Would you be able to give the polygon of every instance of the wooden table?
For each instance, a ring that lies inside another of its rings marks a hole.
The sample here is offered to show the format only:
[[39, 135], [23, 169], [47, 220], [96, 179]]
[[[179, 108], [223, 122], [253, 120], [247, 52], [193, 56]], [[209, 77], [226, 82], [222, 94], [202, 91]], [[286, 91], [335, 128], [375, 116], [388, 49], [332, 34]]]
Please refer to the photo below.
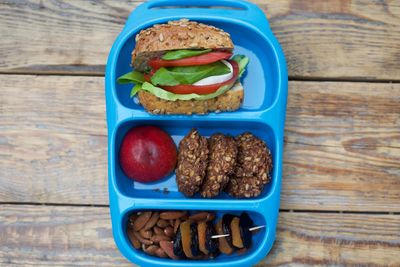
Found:
[[[259, 266], [282, 265], [341, 265], [400, 266], [400, 1], [335, 1], [253, 0], [266, 12], [273, 30], [283, 47], [287, 58], [290, 78], [285, 141], [283, 182], [277, 240], [271, 253]], [[132, 266], [121, 255], [114, 245], [109, 217], [107, 183], [107, 140], [103, 76], [106, 59], [110, 48], [130, 12], [139, 2], [135, 1], [33, 0], [0, 0], [0, 262], [1, 266]]]

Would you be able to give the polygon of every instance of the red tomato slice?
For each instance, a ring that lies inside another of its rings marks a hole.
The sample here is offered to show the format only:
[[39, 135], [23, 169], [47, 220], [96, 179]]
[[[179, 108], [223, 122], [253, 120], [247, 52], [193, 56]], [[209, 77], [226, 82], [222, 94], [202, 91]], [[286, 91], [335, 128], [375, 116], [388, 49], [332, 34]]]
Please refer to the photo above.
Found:
[[171, 67], [186, 66], [190, 66], [203, 65], [213, 63], [219, 61], [219, 60], [228, 59], [232, 56], [232, 53], [228, 52], [221, 52], [215, 51], [217, 52], [212, 52], [205, 54], [186, 58], [177, 60], [164, 60], [160, 58], [155, 58], [150, 60], [148, 63], [149, 66], [156, 70], [162, 67]]
[[230, 60], [229, 59], [229, 63], [232, 65], [233, 69], [233, 77], [229, 80], [225, 82], [209, 85], [196, 86], [196, 85], [185, 84], [173, 86], [157, 86], [163, 89], [176, 94], [190, 94], [192, 93], [202, 95], [210, 94], [215, 92], [221, 87], [230, 84], [232, 84], [237, 80], [239, 72], [239, 67], [236, 61]]
[[147, 82], [151, 83], [151, 76], [155, 73], [151, 74], [152, 73], [149, 74], [144, 73], [144, 80]]

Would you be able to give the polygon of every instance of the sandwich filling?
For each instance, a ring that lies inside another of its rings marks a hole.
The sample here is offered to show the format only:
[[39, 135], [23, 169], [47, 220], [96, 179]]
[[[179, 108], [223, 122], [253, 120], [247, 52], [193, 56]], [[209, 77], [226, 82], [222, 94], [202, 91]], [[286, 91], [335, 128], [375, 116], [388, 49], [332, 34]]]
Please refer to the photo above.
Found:
[[180, 50], [167, 51], [163, 56], [153, 58], [148, 61], [148, 66], [144, 72], [134, 71], [128, 73], [118, 78], [118, 82], [121, 84], [131, 83], [135, 84], [131, 92], [131, 97], [135, 96], [140, 90], [144, 90], [162, 99], [171, 101], [182, 100], [205, 100], [217, 97], [232, 88], [236, 82], [244, 72], [249, 60], [246, 56], [238, 55], [232, 57], [232, 53], [228, 51], [222, 51], [207, 49], [184, 49]]

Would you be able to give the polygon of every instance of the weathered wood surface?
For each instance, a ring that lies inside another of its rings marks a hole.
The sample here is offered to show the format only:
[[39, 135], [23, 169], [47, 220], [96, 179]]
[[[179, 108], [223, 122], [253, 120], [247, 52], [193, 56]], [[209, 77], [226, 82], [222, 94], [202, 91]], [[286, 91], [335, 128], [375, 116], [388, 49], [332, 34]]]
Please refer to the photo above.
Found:
[[[124, 259], [115, 246], [112, 235], [108, 208], [90, 207], [33, 206], [17, 205], [3, 205], [0, 211], [0, 266], [133, 266]], [[279, 220], [277, 240], [270, 254], [259, 266], [315, 265], [313, 264], [342, 266], [346, 265], [371, 266], [400, 266], [400, 215], [329, 214], [319, 213], [295, 213], [281, 212]]]
[[[322, 82], [290, 82], [287, 114], [281, 208], [277, 239], [272, 252], [259, 266], [350, 266], [400, 266], [400, 83], [323, 82], [323, 80], [382, 81], [400, 81], [400, 1], [339, 1], [251, 0], [262, 8], [269, 19], [271, 27], [284, 49], [291, 79], [318, 80]], [[113, 42], [130, 12], [141, 2], [136, 0], [113, 1], [56, 0], [52, 1], [21, 0], [17, 1], [0, 1], [0, 109], [0, 266], [132, 266], [118, 251], [113, 242], [108, 207], [63, 206], [67, 204], [90, 205], [107, 205], [107, 139], [103, 77], [8, 75], [12, 73], [31, 74], [103, 75], [106, 58]], [[23, 205], [29, 203], [52, 203], [57, 205]], [[346, 213], [327, 213], [319, 211], [342, 211]], [[376, 212], [395, 214], [371, 214]]]
[[400, 195], [400, 84], [353, 83], [310, 82], [290, 82], [285, 134], [286, 144], [285, 148], [282, 199], [282, 206], [291, 209], [311, 209], [375, 211], [399, 211]]
[[[309, 79], [357, 79], [400, 80], [400, 1], [352, 1], [348, 0], [334, 1], [304, 1], [286, 0], [274, 1], [252, 0], [264, 10], [270, 21], [271, 28], [279, 40], [285, 52], [288, 61], [289, 73], [292, 78]], [[60, 73], [103, 74], [106, 58], [113, 41], [122, 28], [128, 15], [141, 2], [128, 0], [122, 1], [107, 0], [103, 1], [87, 1], [81, 0], [65, 1], [59, 0], [53, 1], [24, 0], [20, 1], [0, 1], [0, 72], [7, 73]]]
[[271, 254], [258, 266], [285, 266], [289, 265], [302, 266], [312, 266], [316, 265], [325, 266], [400, 266], [400, 259], [398, 256], [400, 252], [400, 215], [336, 214], [310, 213], [291, 213], [281, 212], [279, 219], [277, 239]]
[[0, 95], [0, 202], [43, 202], [86, 204], [108, 204], [107, 179], [107, 143], [103, 79], [98, 77], [34, 76], [13, 75], [15, 76], [0, 75], [1, 90]]
[[[286, 209], [315, 210], [385, 211], [400, 212], [400, 192], [400, 84], [319, 82], [290, 82], [286, 129], [282, 197], [281, 208]], [[92, 204], [108, 204], [107, 181], [107, 142], [105, 120], [103, 78], [94, 77], [39, 76], [25, 75], [1, 75], [0, 112], [0, 202], [26, 202]]]
[[111, 222], [108, 208], [82, 207], [3, 205], [0, 210], [0, 266], [133, 266], [124, 259], [114, 244], [111, 228]]

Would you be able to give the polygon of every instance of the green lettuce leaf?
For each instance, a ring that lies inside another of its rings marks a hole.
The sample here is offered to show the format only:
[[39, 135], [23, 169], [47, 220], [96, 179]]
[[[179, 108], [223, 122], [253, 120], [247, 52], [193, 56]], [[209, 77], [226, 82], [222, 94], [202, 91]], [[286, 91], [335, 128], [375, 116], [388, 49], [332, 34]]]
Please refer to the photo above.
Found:
[[249, 58], [243, 55], [236, 55], [231, 59], [237, 62], [239, 67], [239, 77], [241, 77], [245, 71], [247, 66], [249, 62]]
[[204, 95], [192, 94], [175, 94], [167, 91], [161, 88], [155, 86], [147, 82], [145, 82], [142, 86], [142, 90], [144, 90], [162, 99], [170, 101], [183, 100], [206, 100], [214, 98], [224, 93], [230, 89], [233, 85], [233, 84], [223, 86], [220, 88], [215, 92], [211, 94]]
[[179, 67], [165, 68], [161, 68], [151, 77], [151, 81], [153, 85], [175, 86], [181, 84], [192, 84], [204, 78], [211, 76], [226, 74], [230, 71], [228, 67], [220, 61], [206, 65]]
[[[158, 97], [162, 99], [171, 101], [182, 100], [205, 100], [214, 98], [224, 93], [230, 89], [234, 85], [227, 85], [220, 88], [214, 93], [206, 95], [190, 94], [175, 94], [167, 91], [161, 88], [155, 86], [145, 81], [142, 73], [136, 71], [132, 71], [118, 78], [118, 83], [122, 84], [133, 83], [135, 84], [131, 91], [131, 97], [134, 97], [138, 91], [143, 90], [147, 91]], [[249, 58], [245, 56], [241, 55], [235, 55], [232, 59], [238, 63], [239, 67], [239, 78], [244, 73], [249, 62]], [[182, 68], [186, 68], [186, 73], [196, 73], [198, 66], [194, 66], [190, 67], [181, 67], [169, 68], [168, 72], [179, 72]], [[229, 68], [220, 62], [220, 63], [226, 67], [225, 71], [229, 72]], [[214, 75], [220, 75], [226, 73], [221, 73], [219, 74], [211, 74]]]
[[205, 50], [182, 50], [170, 51], [163, 55], [162, 59], [165, 60], [176, 60], [200, 55], [211, 52], [213, 50], [211, 49], [207, 49]]
[[117, 81], [120, 84], [124, 84], [133, 83], [138, 84], [136, 83], [141, 83], [145, 82], [144, 78], [143, 73], [137, 71], [134, 71], [127, 73], [118, 78]]
[[142, 88], [142, 84], [141, 83], [137, 83], [132, 89], [130, 95], [131, 98], [135, 96]]

